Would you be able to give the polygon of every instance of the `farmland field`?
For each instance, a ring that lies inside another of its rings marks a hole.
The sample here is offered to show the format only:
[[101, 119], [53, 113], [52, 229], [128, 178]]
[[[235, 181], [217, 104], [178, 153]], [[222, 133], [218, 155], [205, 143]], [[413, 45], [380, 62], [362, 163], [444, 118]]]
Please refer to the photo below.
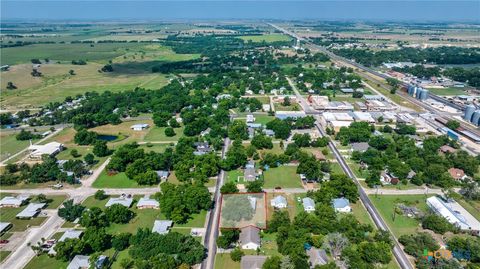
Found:
[[289, 36], [281, 34], [267, 34], [263, 35], [260, 35], [244, 36], [239, 37], [245, 41], [260, 42], [266, 41], [264, 42], [270, 43], [268, 42], [286, 41], [290, 41], [291, 39]]

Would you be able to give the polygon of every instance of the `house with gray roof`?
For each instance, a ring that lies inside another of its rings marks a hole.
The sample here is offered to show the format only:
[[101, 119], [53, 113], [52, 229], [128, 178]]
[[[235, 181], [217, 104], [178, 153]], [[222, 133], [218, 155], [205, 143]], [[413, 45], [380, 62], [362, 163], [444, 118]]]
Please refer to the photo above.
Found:
[[72, 260], [67, 267], [67, 269], [86, 269], [90, 268], [89, 256], [80, 255], [76, 255]]
[[246, 181], [248, 182], [257, 180], [258, 175], [255, 168], [255, 162], [253, 161], [249, 161], [245, 167], [244, 172], [244, 181]]
[[155, 232], [161, 234], [167, 234], [172, 226], [173, 225], [173, 221], [169, 220], [155, 220], [154, 225], [152, 229], [152, 232]]
[[271, 206], [278, 209], [285, 208], [287, 207], [287, 199], [285, 197], [281, 196], [275, 196], [271, 201]]
[[133, 199], [132, 197], [128, 197], [124, 195], [123, 195], [119, 197], [113, 197], [108, 200], [105, 206], [108, 207], [109, 207], [115, 204], [119, 204], [124, 206], [128, 208], [132, 205], [133, 201]]
[[158, 177], [161, 181], [165, 181], [167, 180], [170, 173], [169, 172], [169, 171], [162, 170], [159, 170], [155, 171]]
[[[60, 238], [58, 241], [58, 242], [62, 242], [68, 239], [79, 239], [83, 233], [83, 231], [79, 230], [67, 230]], [[54, 248], [55, 248], [55, 245], [54, 245], [49, 249], [48, 254], [51, 255], [56, 255], [57, 253]]]
[[21, 219], [30, 219], [38, 215], [41, 211], [41, 209], [45, 207], [46, 203], [30, 203], [26, 208], [16, 215], [16, 218]]
[[313, 199], [309, 197], [306, 197], [302, 199], [302, 202], [304, 210], [305, 211], [309, 213], [315, 211], [315, 203]]
[[210, 147], [208, 142], [195, 142], [194, 145], [196, 147], [196, 151], [192, 152], [197, 156], [204, 155], [211, 152], [212, 150], [212, 148]]
[[241, 229], [240, 235], [239, 237], [239, 241], [242, 249], [252, 249], [254, 250], [259, 248], [261, 244], [260, 233], [260, 229], [257, 227], [251, 225]]
[[241, 269], [261, 269], [267, 258], [266, 256], [244, 255], [246, 256], [242, 256], [240, 266]]

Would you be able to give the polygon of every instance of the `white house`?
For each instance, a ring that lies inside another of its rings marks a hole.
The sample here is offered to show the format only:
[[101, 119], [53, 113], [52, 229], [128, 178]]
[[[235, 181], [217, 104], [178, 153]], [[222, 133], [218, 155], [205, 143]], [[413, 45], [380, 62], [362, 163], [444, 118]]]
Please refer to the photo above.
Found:
[[147, 195], [145, 195], [145, 197], [140, 198], [137, 204], [137, 208], [140, 209], [159, 209], [159, 203], [157, 200], [153, 199], [152, 199]]
[[155, 220], [154, 225], [152, 229], [152, 232], [155, 232], [161, 234], [167, 234], [172, 226], [173, 225], [173, 221], [169, 220]]
[[90, 268], [89, 256], [80, 255], [76, 255], [72, 260], [67, 267], [67, 269], [86, 269]]
[[12, 224], [8, 222], [0, 222], [0, 235], [4, 233], [10, 228], [12, 227]]
[[336, 212], [347, 213], [352, 211], [351, 206], [350, 208], [349, 200], [345, 198], [337, 198], [332, 200], [332, 204]]
[[287, 199], [285, 197], [281, 196], [277, 196], [271, 200], [271, 206], [278, 209], [285, 208], [287, 207]]
[[241, 257], [240, 268], [243, 269], [261, 269], [267, 258], [267, 256], [255, 255], [245, 255]]
[[149, 124], [134, 124], [136, 125], [131, 125], [133, 126], [129, 127], [135, 131], [141, 131], [145, 129], [149, 128]]
[[260, 230], [258, 227], [252, 226], [248, 226], [243, 228], [242, 227], [239, 238], [240, 244], [242, 249], [251, 249], [255, 250], [259, 248], [261, 244], [260, 234]]
[[254, 118], [253, 114], [248, 114], [246, 117], [246, 121], [247, 123], [251, 123], [255, 122], [255, 116]]
[[16, 215], [16, 218], [23, 219], [30, 219], [34, 217], [40, 213], [41, 209], [45, 207], [46, 203], [31, 203], [22, 211]]
[[305, 211], [309, 213], [315, 211], [315, 204], [314, 200], [309, 197], [306, 197], [302, 199], [302, 202], [304, 210]]
[[19, 195], [16, 197], [10, 196], [6, 196], [0, 200], [0, 208], [11, 207], [12, 207], [16, 208], [21, 206], [29, 197], [28, 195]]
[[122, 196], [114, 198], [110, 198], [107, 202], [105, 206], [108, 207], [109, 207], [115, 204], [119, 204], [124, 206], [128, 208], [132, 205], [133, 201], [133, 198], [122, 195]]

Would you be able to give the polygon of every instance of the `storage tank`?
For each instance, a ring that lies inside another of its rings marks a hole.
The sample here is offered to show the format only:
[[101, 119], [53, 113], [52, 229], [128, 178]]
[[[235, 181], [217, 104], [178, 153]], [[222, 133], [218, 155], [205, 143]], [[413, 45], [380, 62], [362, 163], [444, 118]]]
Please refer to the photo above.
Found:
[[426, 100], [428, 97], [429, 91], [425, 89], [422, 89], [422, 91], [420, 93], [419, 99], [422, 100]]
[[412, 94], [412, 96], [416, 98], [417, 92], [419, 89], [418, 87], [414, 87]]
[[413, 85], [409, 85], [408, 88], [408, 93], [411, 97], [413, 95], [414, 89], [415, 87]]
[[476, 107], [473, 105], [471, 104], [466, 106], [465, 111], [464, 117], [463, 117], [466, 121], [471, 122], [473, 114], [475, 111]]
[[478, 125], [476, 126], [480, 125], [480, 110], [476, 110], [473, 114], [471, 122], [476, 125]]

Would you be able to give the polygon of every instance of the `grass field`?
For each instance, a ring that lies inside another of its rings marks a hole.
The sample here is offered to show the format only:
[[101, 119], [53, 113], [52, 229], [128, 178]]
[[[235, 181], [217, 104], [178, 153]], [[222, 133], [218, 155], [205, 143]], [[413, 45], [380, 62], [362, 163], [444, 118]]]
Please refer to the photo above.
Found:
[[102, 171], [99, 177], [96, 179], [92, 185], [95, 188], [136, 188], [140, 187], [136, 181], [132, 180], [131, 180], [126, 176], [124, 172], [121, 172], [115, 175], [111, 176], [108, 175], [106, 171]]
[[[15, 138], [16, 134], [12, 134], [2, 133], [0, 137], [0, 161], [2, 161], [6, 159], [16, 153], [28, 147], [30, 143], [30, 141], [20, 141]], [[32, 144], [33, 143], [39, 140], [32, 140]]]
[[[153, 73], [143, 70], [140, 72], [136, 70], [124, 68], [118, 68], [109, 73], [97, 72], [104, 65], [90, 62], [86, 65], [56, 64], [49, 64], [43, 65], [38, 69], [42, 74], [42, 78], [30, 76], [32, 69], [31, 64], [25, 64], [12, 66], [9, 71], [0, 73], [1, 83], [1, 88], [5, 89], [6, 84], [10, 81], [16, 85], [18, 89], [2, 91], [1, 107], [24, 108], [34, 108], [55, 101], [62, 101], [68, 96], [73, 96], [90, 91], [102, 92], [108, 90], [114, 92], [134, 89], [136, 87], [142, 87], [150, 89], [158, 89], [169, 83], [168, 76], [163, 74]], [[76, 75], [68, 75], [69, 70], [74, 70]]]
[[378, 195], [376, 198], [375, 195], [370, 195], [371, 200], [383, 218], [394, 234], [397, 238], [402, 235], [415, 233], [419, 230], [420, 226], [419, 227], [420, 222], [416, 219], [401, 215], [397, 214], [396, 213], [395, 220], [393, 220], [393, 216], [394, 208], [398, 203], [402, 203], [417, 207], [420, 211], [427, 212], [428, 209], [425, 201], [426, 199], [425, 195]]
[[230, 254], [228, 253], [217, 253], [215, 257], [215, 263], [214, 268], [217, 269], [222, 269], [226, 268], [231, 269], [240, 269], [240, 262], [235, 262], [230, 258]]
[[262, 35], [244, 36], [239, 37], [245, 41], [259, 42], [263, 42], [264, 41], [268, 43], [271, 42], [284, 41], [288, 41], [292, 40], [289, 36], [281, 34], [266, 34]]
[[36, 269], [40, 268], [47, 269], [66, 269], [69, 263], [70, 262], [64, 262], [48, 256], [48, 255], [44, 254], [43, 255], [37, 256], [36, 256], [26, 265], [24, 269]]
[[46, 209], [55, 209], [59, 207], [67, 198], [67, 196], [65, 195], [49, 195], [48, 194], [47, 199], [51, 199], [51, 200], [48, 204]]
[[435, 94], [444, 96], [448, 96], [463, 95], [466, 93], [464, 89], [465, 88], [455, 88], [451, 87], [453, 88], [428, 88], [429, 91]]
[[168, 142], [172, 141], [173, 142], [178, 141], [179, 138], [183, 136], [183, 133], [184, 127], [174, 128], [176, 135], [172, 137], [168, 137], [165, 135], [165, 131], [166, 127], [162, 127], [152, 126], [148, 131], [144, 138], [144, 141], [155, 141]]
[[8, 257], [9, 254], [10, 256], [11, 251], [2, 251], [4, 250], [0, 251], [0, 263]]
[[278, 186], [284, 188], [301, 188], [302, 186], [301, 182], [300, 177], [296, 172], [296, 166], [281, 166], [276, 168], [272, 168], [264, 172], [264, 181], [265, 179], [264, 188], [274, 188]]
[[274, 116], [264, 115], [255, 114], [254, 116], [255, 118], [255, 123], [260, 123], [265, 125], [266, 124], [276, 118]]
[[145, 152], [149, 152], [151, 151], [155, 152], [162, 153], [169, 147], [171, 147], [170, 144], [142, 144], [138, 147], [144, 149]]
[[365, 224], [370, 224], [373, 226], [375, 226], [366, 209], [360, 201], [355, 202], [357, 203], [351, 203], [350, 205], [352, 209], [352, 213], [357, 219], [360, 223]]

